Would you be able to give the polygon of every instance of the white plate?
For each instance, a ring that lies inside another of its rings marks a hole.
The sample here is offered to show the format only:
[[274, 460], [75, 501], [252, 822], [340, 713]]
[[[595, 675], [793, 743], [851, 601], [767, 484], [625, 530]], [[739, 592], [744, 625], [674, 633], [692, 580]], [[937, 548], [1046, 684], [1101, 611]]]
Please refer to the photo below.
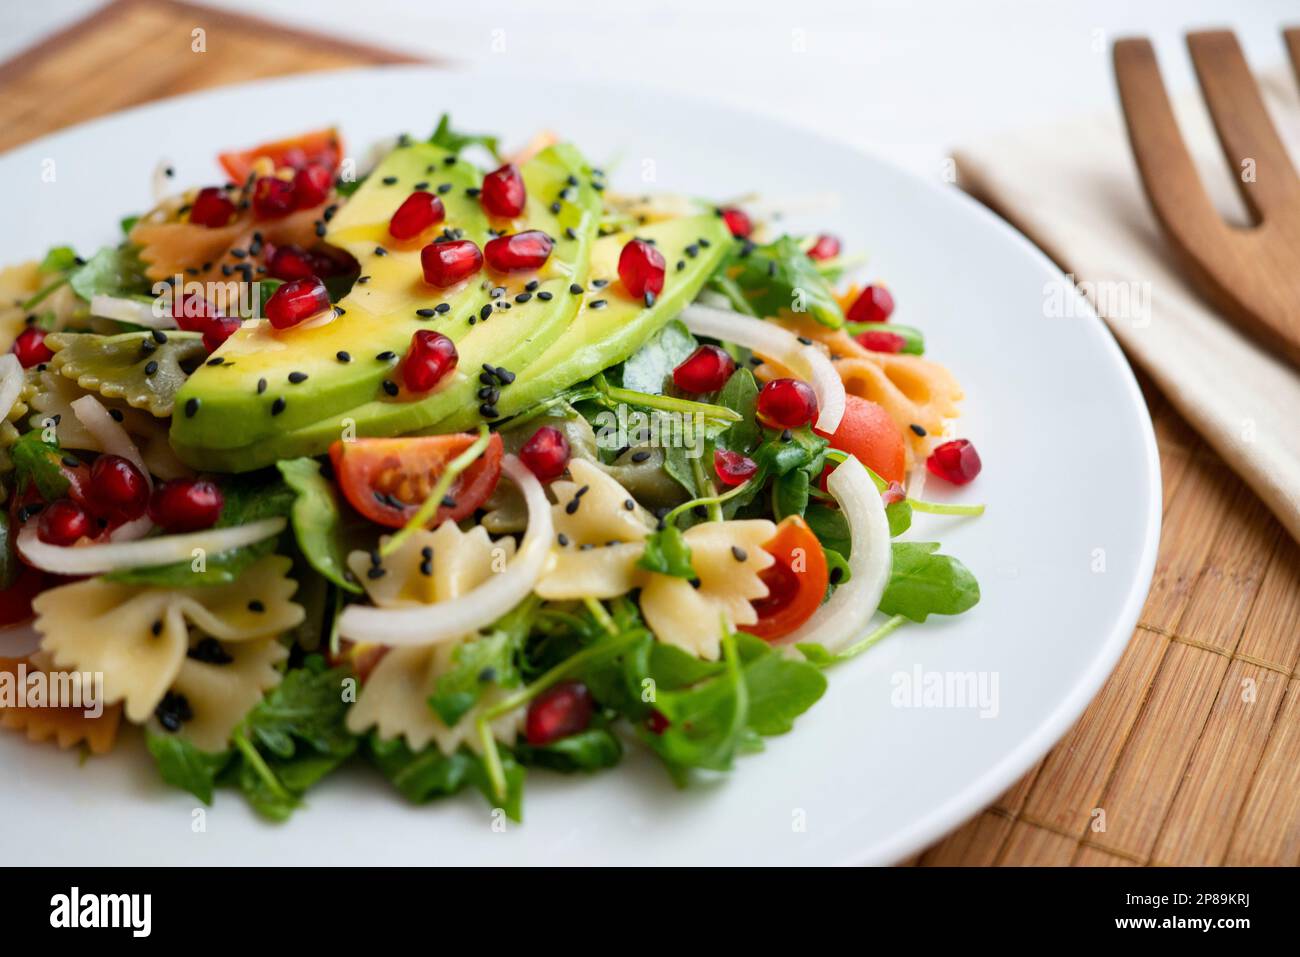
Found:
[[[779, 199], [838, 191], [839, 207], [786, 223], [791, 230], [827, 229], [872, 258], [865, 277], [886, 279], [897, 299], [896, 320], [924, 329], [930, 356], [948, 364], [968, 391], [960, 433], [976, 442], [986, 466], [978, 481], [953, 497], [989, 504], [981, 520], [919, 520], [909, 538], [937, 538], [977, 574], [982, 602], [961, 618], [907, 626], [868, 654], [831, 672], [829, 691], [788, 736], [770, 740], [765, 754], [742, 758], [732, 775], [678, 792], [651, 759], [634, 751], [619, 769], [587, 779], [531, 774], [523, 823], [499, 833], [477, 794], [411, 808], [365, 767], [347, 771], [309, 795], [309, 806], [281, 827], [261, 823], [235, 793], [221, 793], [196, 833], [193, 798], [162, 787], [136, 741], [109, 758], [86, 761], [0, 733], [0, 843], [7, 861], [29, 863], [477, 863], [888, 863], [920, 849], [992, 801], [1064, 733], [1103, 682], [1129, 638], [1150, 582], [1158, 537], [1160, 485], [1153, 431], [1135, 380], [1109, 333], [1080, 299], [1064, 318], [1046, 318], [1044, 302], [1063, 277], [1034, 246], [956, 189], [926, 183], [841, 144], [756, 116], [657, 93], [555, 80], [397, 68], [290, 78], [170, 100], [65, 131], [0, 157], [6, 228], [0, 232], [0, 263], [28, 258], [62, 242], [85, 252], [114, 239], [117, 218], [150, 206], [150, 171], [165, 157], [182, 185], [219, 181], [214, 152], [337, 122], [354, 148], [403, 130], [420, 135], [447, 108], [462, 129], [498, 131], [515, 144], [546, 125], [571, 138], [625, 190], [664, 189], [724, 198], [756, 190]], [[897, 707], [900, 675], [978, 673], [998, 683], [995, 717], [967, 707]]]

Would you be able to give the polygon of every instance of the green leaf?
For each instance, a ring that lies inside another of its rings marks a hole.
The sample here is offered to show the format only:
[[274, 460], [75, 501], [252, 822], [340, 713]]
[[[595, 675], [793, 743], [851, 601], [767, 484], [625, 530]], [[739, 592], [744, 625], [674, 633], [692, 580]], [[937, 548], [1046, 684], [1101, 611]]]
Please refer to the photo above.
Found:
[[44, 500], [51, 502], [63, 496], [68, 490], [70, 482], [63, 470], [62, 460], [63, 455], [58, 445], [42, 441], [42, 430], [33, 430], [20, 436], [9, 451], [15, 470], [15, 487], [22, 488], [29, 482], [33, 484]]
[[138, 215], [128, 215], [120, 219], [119, 224], [122, 232], [124, 236], [130, 233], [141, 217]]
[[522, 821], [522, 805], [525, 776], [525, 770], [508, 750], [500, 749], [499, 756], [506, 784], [506, 799], [502, 802], [498, 802], [486, 766], [481, 758], [474, 760], [470, 770], [470, 780], [482, 793], [492, 808], [501, 807], [510, 819], [516, 821]]
[[161, 776], [165, 783], [190, 793], [206, 804], [211, 804], [217, 777], [230, 762], [231, 752], [227, 750], [217, 753], [203, 752], [182, 737], [146, 730], [146, 745], [156, 763]]
[[698, 342], [680, 321], [672, 320], [623, 363], [621, 385], [626, 389], [655, 395], [664, 393], [666, 384], [674, 369], [697, 348]]
[[482, 146], [496, 158], [500, 159], [498, 137], [485, 134], [468, 134], [457, 131], [452, 128], [449, 114], [443, 113], [434, 132], [430, 137], [428, 142], [454, 153], [458, 153], [469, 146], [476, 145]]
[[517, 685], [521, 679], [513, 660], [523, 641], [519, 634], [504, 630], [497, 630], [490, 634], [464, 643], [454, 651], [452, 667], [437, 679], [434, 692], [428, 700], [429, 705], [448, 727], [455, 725], [478, 701], [485, 690], [492, 686], [509, 687]]
[[249, 740], [278, 758], [287, 759], [298, 753], [300, 744], [319, 754], [342, 761], [355, 750], [357, 741], [344, 724], [349, 705], [344, 699], [343, 681], [353, 676], [349, 668], [326, 669], [320, 656], [310, 656], [303, 667], [289, 671], [280, 684], [270, 691], [245, 719]]
[[796, 430], [788, 430], [789, 437], [782, 431], [764, 430], [764, 437], [753, 457], [760, 468], [770, 475], [779, 476], [796, 469], [804, 469], [811, 475], [819, 475], [825, 463], [825, 451], [829, 445], [827, 439], [817, 435], [806, 426]]
[[747, 453], [759, 443], [762, 431], [756, 420], [756, 406], [759, 389], [752, 373], [748, 368], [740, 367], [735, 370], [718, 394], [716, 402], [741, 414], [742, 420], [731, 424], [718, 438], [717, 442], [720, 447], [730, 450]]
[[786, 733], [792, 729], [794, 719], [818, 701], [827, 688], [827, 680], [819, 668], [812, 664], [786, 658], [761, 639], [742, 634], [738, 636], [741, 656], [745, 661], [743, 676], [748, 695], [748, 726], [760, 735], [768, 736]]
[[851, 551], [851, 535], [847, 520], [840, 510], [820, 503], [814, 503], [809, 505], [804, 514], [805, 520], [824, 548], [832, 550], [847, 557]]
[[412, 752], [401, 737], [385, 740], [380, 739], [376, 731], [366, 741], [366, 753], [375, 765], [409, 801], [419, 804], [458, 792], [470, 781], [477, 759], [461, 750], [450, 756], [444, 755], [434, 743], [419, 752]]
[[67, 272], [78, 265], [78, 256], [72, 248], [67, 246], [52, 247], [38, 266], [39, 273], [48, 274], [59, 274]]
[[[275, 551], [278, 540], [273, 537], [254, 544], [206, 556], [204, 571], [195, 571], [190, 561], [124, 570], [103, 576], [112, 581], [170, 587], [187, 587], [212, 584], [224, 584], [236, 581], [244, 571], [259, 559]], [[296, 494], [279, 476], [269, 470], [229, 476], [220, 484], [224, 500], [221, 516], [214, 527], [234, 527], [277, 516], [288, 516], [296, 500]]]
[[723, 636], [723, 658], [725, 666], [720, 674], [695, 686], [674, 691], [658, 690], [654, 707], [669, 723], [659, 734], [642, 729], [641, 738], [663, 759], [680, 784], [687, 769], [698, 768], [721, 771], [729, 770], [745, 730], [748, 711], [748, 692], [743, 677], [734, 635]]
[[676, 525], [669, 525], [664, 528], [651, 534], [646, 538], [644, 551], [638, 562], [638, 567], [654, 572], [693, 580], [697, 576], [691, 564], [691, 553], [682, 531]]
[[851, 569], [847, 560], [840, 552], [823, 546], [823, 552], [827, 562], [829, 579], [826, 597], [833, 593], [834, 589], [848, 583], [851, 579]]
[[320, 463], [310, 457], [279, 461], [276, 466], [284, 480], [296, 495], [290, 514], [292, 526], [299, 548], [310, 565], [321, 575], [342, 589], [354, 593], [362, 593], [362, 588], [353, 578], [346, 565], [346, 544], [343, 533], [342, 513], [332, 484], [322, 476]]
[[923, 333], [913, 327], [890, 322], [887, 326], [883, 326], [879, 323], [863, 322], [846, 322], [844, 329], [852, 336], [856, 336], [864, 332], [875, 331], [885, 331], [899, 335], [903, 338], [904, 344], [901, 352], [905, 354], [920, 355], [924, 354], [925, 349]]
[[810, 483], [808, 471], [799, 469], [778, 477], [774, 484], [773, 506], [774, 520], [778, 521], [790, 515], [802, 516], [808, 506]]
[[929, 614], [956, 615], [974, 606], [980, 599], [979, 585], [972, 573], [958, 559], [937, 553], [939, 543], [894, 542], [893, 547], [893, 565], [890, 579], [880, 602], [879, 610], [888, 615], [902, 615], [916, 622], [924, 622]]
[[797, 240], [789, 236], [783, 236], [772, 243], [754, 248], [739, 243], [720, 271], [733, 281], [755, 314], [762, 316], [775, 316], [783, 313], [806, 313], [825, 326], [838, 329], [844, 322], [844, 317], [829, 285]]
[[885, 509], [891, 538], [895, 538], [907, 531], [911, 526], [913, 515], [911, 503], [904, 499], [889, 504]]
[[70, 284], [78, 296], [87, 302], [96, 294], [118, 296], [150, 293], [151, 285], [144, 274], [144, 268], [135, 249], [123, 245], [102, 248], [89, 260], [71, 275]]
[[619, 740], [606, 728], [591, 728], [543, 746], [532, 746], [525, 743], [515, 746], [516, 757], [524, 766], [538, 766], [566, 773], [579, 772], [592, 772], [616, 765], [621, 759], [623, 750]]

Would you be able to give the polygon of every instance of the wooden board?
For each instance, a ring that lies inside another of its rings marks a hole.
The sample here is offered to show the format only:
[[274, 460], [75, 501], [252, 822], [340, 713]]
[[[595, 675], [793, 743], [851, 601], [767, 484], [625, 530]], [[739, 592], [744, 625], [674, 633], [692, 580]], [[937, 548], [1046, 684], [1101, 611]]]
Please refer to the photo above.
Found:
[[[1076, 726], [1027, 776], [986, 810], [912, 861], [932, 865], [1300, 864], [1300, 551], [1247, 489], [1147, 383], [1164, 474], [1164, 531], [1152, 592], [1121, 664]], [[0, 67], [0, 150], [65, 126], [150, 100], [202, 88], [295, 72], [410, 61], [399, 54], [297, 32], [244, 17], [161, 0], [122, 0]], [[193, 30], [204, 29], [207, 53], [192, 52]]]

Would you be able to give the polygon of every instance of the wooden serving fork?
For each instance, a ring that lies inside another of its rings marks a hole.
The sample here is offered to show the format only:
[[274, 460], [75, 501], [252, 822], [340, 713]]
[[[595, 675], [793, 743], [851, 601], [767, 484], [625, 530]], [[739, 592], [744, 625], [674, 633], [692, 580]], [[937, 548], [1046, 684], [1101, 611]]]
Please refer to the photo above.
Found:
[[[1270, 119], [1235, 36], [1229, 30], [1189, 33], [1187, 42], [1203, 95], [1227, 160], [1231, 166], [1254, 225], [1243, 229], [1225, 222], [1212, 205], [1180, 133], [1149, 41], [1143, 38], [1122, 39], [1114, 45], [1113, 60], [1129, 138], [1147, 196], [1171, 244], [1212, 302], [1231, 318], [1300, 365], [1300, 180]], [[1300, 80], [1300, 27], [1284, 31], [1292, 66]]]

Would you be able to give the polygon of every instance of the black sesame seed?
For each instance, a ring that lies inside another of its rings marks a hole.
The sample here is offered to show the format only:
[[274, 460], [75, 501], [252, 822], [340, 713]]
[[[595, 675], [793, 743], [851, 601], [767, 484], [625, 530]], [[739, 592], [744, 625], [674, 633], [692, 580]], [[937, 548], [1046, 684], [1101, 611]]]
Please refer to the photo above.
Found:
[[153, 330], [151, 334], [154, 341], [159, 344], [165, 344], [168, 340], [166, 333], [161, 330]]
[[384, 379], [382, 385], [383, 391], [392, 398], [399, 394], [399, 388], [396, 383], [389, 379]]
[[194, 648], [188, 649], [187, 657], [204, 663], [220, 665], [230, 663], [234, 658], [221, 645], [219, 641], [208, 635], [198, 642]]
[[465, 190], [465, 195], [471, 198], [476, 198], [480, 194], [481, 190], [477, 188], [471, 187]]
[[576, 283], [572, 283], [569, 288], [569, 292], [574, 295], [578, 295], [583, 294], [584, 290], [582, 286]]
[[812, 345], [813, 341], [809, 338], [802, 336], [796, 337], [800, 343], [804, 345], [808, 346]]
[[366, 574], [369, 579], [374, 580], [383, 577], [386, 573], [386, 569], [376, 566], [368, 569]]
[[607, 305], [607, 301], [603, 299], [592, 300], [588, 305], [592, 309], [599, 309], [603, 308]]
[[346, 351], [341, 350], [336, 353], [336, 359], [340, 362], [345, 364], [351, 361], [351, 355]]
[[562, 204], [557, 201], [550, 204], [550, 211], [554, 214], [559, 214], [562, 209]]
[[908, 427], [918, 436], [923, 437], [927, 435], [927, 430], [919, 424], [912, 424]]
[[193, 417], [198, 411], [200, 404], [200, 400], [195, 397], [191, 397], [186, 401], [184, 409], [186, 417]]
[[430, 184], [426, 181], [419, 181], [413, 185], [413, 190], [418, 191], [423, 191], [427, 190]]
[[557, 537], [557, 542], [561, 547], [565, 547], [570, 544], [570, 540], [566, 534], [560, 533]]
[[416, 316], [423, 318], [432, 318], [435, 314], [435, 310], [432, 308], [421, 308], [416, 310]]
[[424, 561], [420, 563], [419, 570], [421, 574], [426, 577], [432, 576], [433, 572], [432, 563], [428, 561]]
[[731, 548], [731, 553], [737, 562], [745, 562], [748, 558], [746, 551], [738, 546], [733, 545]]
[[357, 284], [365, 284], [369, 282], [371, 278], [369, 275], [360, 275], [356, 281]]
[[566, 514], [571, 515], [575, 514], [577, 512], [581, 502], [580, 498], [575, 496], [565, 507]]
[[208, 360], [205, 365], [212, 366], [218, 366], [222, 365], [225, 361], [223, 357], [218, 356]]
[[630, 460], [635, 463], [641, 463], [649, 459], [652, 454], [650, 451], [643, 450], [633, 453]]
[[572, 227], [566, 227], [565, 232], [565, 236], [570, 240], [577, 240], [577, 235], [575, 231]]
[[783, 442], [788, 442], [792, 440], [792, 434], [791, 430], [787, 428], [783, 430], [780, 436], [780, 440]]
[[524, 292], [517, 295], [514, 300], [517, 303], [521, 304], [526, 303], [532, 299], [532, 293]]
[[448, 183], [441, 183], [437, 188], [437, 192], [444, 195], [452, 190], [454, 184]]
[[494, 370], [496, 377], [500, 380], [503, 385], [508, 385], [514, 382], [516, 377], [514, 373], [501, 366], [497, 366]]
[[691, 258], [698, 256], [699, 248], [697, 244], [690, 244], [685, 247], [684, 251], [687, 256]]
[[644, 303], [647, 308], [649, 308], [653, 306], [656, 300], [655, 294], [651, 291], [647, 290], [644, 295]]
[[158, 364], [156, 360], [151, 360], [144, 366], [144, 374], [147, 376], [152, 376], [158, 371]]
[[152, 623], [151, 632], [154, 636], [159, 636], [162, 632], [163, 628], [163, 624], [162, 620], [156, 620]]
[[392, 185], [398, 183], [398, 177], [389, 175], [383, 178], [381, 181], [384, 185]]
[[541, 291], [536, 294], [538, 299], [541, 301], [551, 301], [553, 297], [552, 293], [548, 291]]
[[307, 380], [308, 374], [299, 371], [295, 371], [288, 374], [287, 379], [292, 384], [299, 384], [302, 382]]
[[485, 403], [479, 407], [480, 414], [485, 418], [491, 419], [499, 417], [499, 413], [495, 405]]
[[273, 402], [271, 406], [271, 413], [273, 416], [281, 414], [284, 410], [287, 404], [285, 397], [277, 397]]
[[396, 353], [390, 350], [386, 350], [375, 355], [376, 360], [385, 362], [390, 361], [396, 358]]
[[267, 380], [264, 378], [260, 378], [257, 384], [256, 390], [259, 395], [265, 392], [268, 384]]
[[483, 320], [488, 319], [492, 312], [492, 304], [486, 304], [480, 309], [479, 318]]
[[[117, 409], [110, 409], [109, 411], [112, 418], [119, 423], [123, 421], [124, 417], [123, 413]], [[55, 416], [54, 420], [57, 426], [60, 416]]]
[[636, 506], [635, 501], [631, 498], [629, 498], [624, 500], [624, 508], [628, 511], [634, 511]]
[[609, 284], [609, 280], [603, 279], [596, 279], [592, 281], [593, 288], [598, 289], [604, 288]]
[[72, 456], [63, 456], [61, 459], [63, 465], [69, 468], [78, 468], [81, 464], [80, 460]]
[[449, 312], [451, 308], [450, 304], [443, 302], [434, 307], [434, 312], [440, 316]]
[[676, 264], [676, 270], [680, 272], [684, 270], [686, 266], [685, 260], [679, 260]]
[[843, 577], [843, 571], [842, 567], [837, 566], [830, 571], [829, 580], [833, 584], [839, 584]]
[[388, 251], [384, 247], [380, 246], [376, 246], [374, 250], [374, 255], [379, 256], [383, 256], [387, 255]]

